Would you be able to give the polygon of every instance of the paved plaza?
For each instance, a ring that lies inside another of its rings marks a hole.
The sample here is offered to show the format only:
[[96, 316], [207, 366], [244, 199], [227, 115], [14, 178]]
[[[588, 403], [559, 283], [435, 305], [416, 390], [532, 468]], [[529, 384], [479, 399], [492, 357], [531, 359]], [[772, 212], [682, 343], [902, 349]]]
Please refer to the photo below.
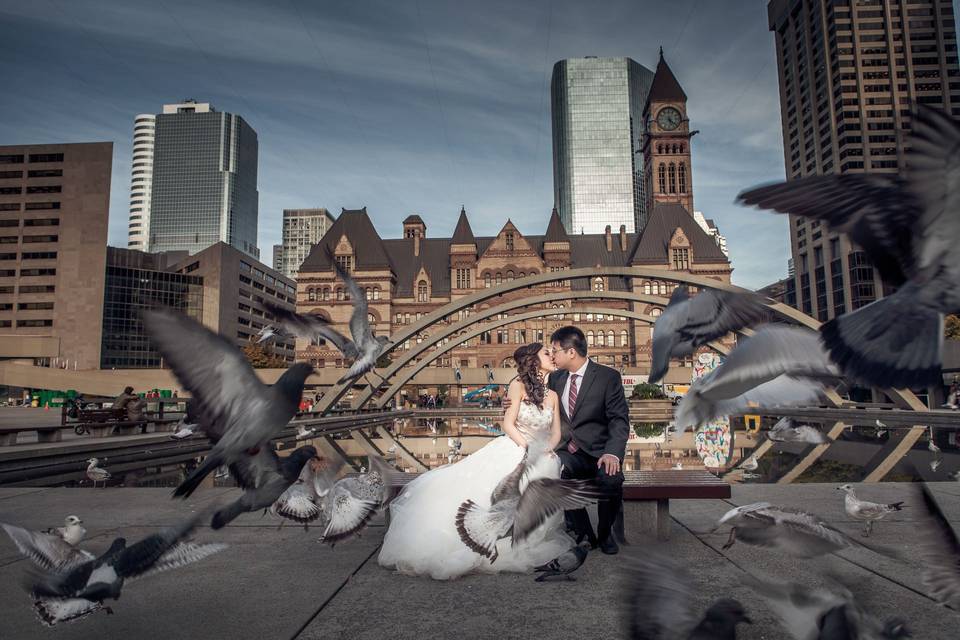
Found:
[[[533, 637], [564, 640], [574, 637], [620, 637], [618, 570], [624, 557], [650, 545], [635, 537], [618, 557], [592, 552], [574, 582], [538, 584], [528, 575], [472, 576], [448, 583], [398, 575], [381, 569], [375, 560], [384, 532], [382, 520], [374, 523], [360, 539], [331, 548], [316, 542], [320, 532], [286, 525], [281, 530], [270, 516], [247, 514], [219, 533], [203, 528], [196, 534], [197, 541], [226, 541], [231, 548], [188, 567], [128, 584], [111, 617], [101, 613], [51, 631], [39, 625], [19, 584], [29, 566], [4, 535], [0, 541], [0, 598], [5, 604], [0, 623], [0, 638], [188, 638], [297, 638], [310, 639], [439, 638], [458, 635], [465, 638]], [[866, 608], [882, 616], [897, 615], [907, 618], [916, 638], [955, 638], [960, 614], [938, 606], [924, 595], [917, 567], [860, 550], [807, 562], [777, 557], [767, 551], [740, 544], [721, 552], [727, 533], [703, 534], [732, 505], [764, 500], [814, 511], [842, 530], [858, 536], [859, 526], [845, 515], [840, 494], [832, 484], [734, 485], [732, 501], [672, 501], [672, 537], [664, 549], [684, 562], [694, 577], [698, 594], [693, 605], [700, 607], [724, 595], [742, 600], [755, 624], [742, 629], [741, 638], [786, 638], [764, 602], [741, 584], [743, 571], [815, 585], [822, 583], [822, 572], [828, 570], [854, 585]], [[0, 490], [0, 520], [31, 528], [51, 527], [68, 514], [79, 514], [88, 530], [87, 548], [101, 552], [117, 534], [133, 541], [214, 501], [231, 499], [237, 489], [206, 489], [185, 502], [170, 500], [169, 489], [112, 489], [21, 488]], [[873, 542], [900, 547], [910, 557], [915, 550], [916, 520], [920, 511], [907, 484], [888, 483], [859, 486], [861, 498], [883, 501], [907, 500], [907, 508], [876, 525]], [[955, 527], [960, 526], [960, 484], [932, 484], [938, 500]]]

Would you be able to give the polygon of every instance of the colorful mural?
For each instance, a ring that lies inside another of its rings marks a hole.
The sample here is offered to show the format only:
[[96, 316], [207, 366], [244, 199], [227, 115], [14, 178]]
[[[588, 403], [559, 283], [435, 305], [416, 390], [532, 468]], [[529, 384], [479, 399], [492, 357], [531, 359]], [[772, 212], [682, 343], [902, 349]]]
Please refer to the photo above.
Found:
[[[733, 437], [728, 416], [722, 416], [715, 419], [700, 427], [695, 434], [695, 445], [699, 456], [707, 468], [717, 468], [725, 466], [731, 458], [733, 450]], [[722, 363], [721, 357], [714, 353], [702, 353], [695, 359], [691, 383], [708, 374]]]

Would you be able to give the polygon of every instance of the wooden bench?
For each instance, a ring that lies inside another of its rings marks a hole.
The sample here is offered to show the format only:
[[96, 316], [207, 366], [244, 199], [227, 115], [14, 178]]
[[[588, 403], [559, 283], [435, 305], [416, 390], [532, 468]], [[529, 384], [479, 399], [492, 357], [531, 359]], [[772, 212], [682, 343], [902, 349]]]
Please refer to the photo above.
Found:
[[665, 541], [670, 537], [671, 524], [669, 505], [670, 499], [725, 499], [731, 497], [731, 487], [727, 482], [704, 470], [664, 470], [660, 471], [624, 471], [625, 481], [623, 487], [623, 511], [614, 528], [618, 537], [623, 541], [625, 528]]

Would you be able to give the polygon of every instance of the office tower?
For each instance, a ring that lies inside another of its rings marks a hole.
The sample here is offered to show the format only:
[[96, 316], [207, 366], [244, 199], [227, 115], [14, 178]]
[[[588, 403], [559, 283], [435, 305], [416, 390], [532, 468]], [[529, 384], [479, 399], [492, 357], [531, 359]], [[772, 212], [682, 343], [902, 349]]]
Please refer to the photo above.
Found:
[[277, 271], [282, 271], [283, 249], [283, 244], [277, 245], [272, 245], [272, 268]]
[[647, 218], [643, 163], [641, 151], [645, 129], [642, 115], [654, 73], [629, 58], [601, 58], [591, 57], [561, 60], [554, 65], [551, 86], [555, 206], [568, 233], [603, 233], [607, 224], [615, 229], [624, 224], [628, 232], [641, 231]]
[[195, 253], [222, 241], [258, 259], [257, 236], [258, 206], [257, 173], [258, 142], [256, 133], [240, 116], [214, 110], [209, 104], [186, 99], [183, 103], [164, 105], [163, 112], [155, 117], [152, 183], [147, 244], [143, 249], [152, 252], [183, 250]]
[[0, 358], [33, 359], [36, 364], [95, 370], [99, 366], [103, 301], [113, 147], [111, 142], [97, 143], [0, 146]]
[[283, 214], [283, 226], [282, 233], [283, 249], [281, 266], [275, 268], [288, 277], [295, 277], [299, 268], [314, 246], [318, 243], [334, 223], [335, 219], [325, 208], [309, 208], [305, 209], [284, 209]]
[[[912, 104], [919, 103], [944, 108], [955, 117], [960, 115], [960, 73], [958, 64], [953, 3], [943, 0], [892, 2], [841, 0], [826, 3], [810, 0], [772, 0], [768, 6], [769, 29], [775, 33], [778, 66], [786, 175], [788, 180], [814, 174], [876, 172], [893, 173], [904, 167]], [[788, 285], [787, 299], [795, 295], [797, 308], [822, 321], [861, 307], [884, 295], [880, 278], [865, 255], [843, 235], [830, 232], [819, 221], [790, 216], [791, 246], [796, 275]]]
[[155, 133], [155, 114], [139, 114], [135, 119], [129, 209], [128, 248], [143, 250], [148, 246], [148, 239], [153, 169], [153, 157]]

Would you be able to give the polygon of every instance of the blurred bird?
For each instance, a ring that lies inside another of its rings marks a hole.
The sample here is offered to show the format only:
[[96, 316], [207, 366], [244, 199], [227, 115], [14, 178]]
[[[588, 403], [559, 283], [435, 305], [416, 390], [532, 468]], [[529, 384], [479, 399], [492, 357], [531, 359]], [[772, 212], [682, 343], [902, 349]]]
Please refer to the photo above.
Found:
[[679, 562], [662, 550], [651, 550], [623, 560], [620, 569], [623, 579], [621, 607], [625, 618], [626, 637], [639, 640], [735, 640], [737, 625], [741, 623], [752, 624], [742, 604], [730, 598], [715, 600], [703, 614], [693, 608], [695, 602], [699, 599], [694, 591], [692, 578]]
[[92, 481], [95, 488], [96, 486], [97, 482], [103, 482], [105, 487], [107, 481], [113, 476], [105, 469], [98, 466], [99, 462], [99, 458], [90, 458], [88, 461], [88, 466], [85, 472], [86, 477]]
[[64, 521], [64, 526], [47, 529], [44, 533], [55, 535], [59, 537], [69, 545], [74, 546], [84, 538], [86, 531], [82, 525], [82, 521], [77, 515], [68, 515]]
[[756, 470], [760, 466], [755, 456], [750, 455], [740, 466], [740, 468], [747, 471], [752, 471]]
[[317, 430], [314, 428], [307, 429], [305, 426], [301, 425], [298, 429], [296, 436], [296, 439], [306, 439], [311, 437]]
[[683, 470], [683, 466], [682, 463], [678, 462], [670, 468], [673, 470]]
[[272, 325], [265, 325], [256, 335], [257, 339], [256, 343], [259, 344], [271, 339], [285, 338], [288, 336], [278, 328]]
[[918, 491], [921, 495], [919, 501], [924, 507], [919, 533], [920, 545], [920, 558], [923, 569], [921, 576], [924, 584], [930, 591], [931, 596], [940, 604], [956, 609], [960, 609], [960, 539], [955, 532], [926, 484], [922, 484]]
[[778, 442], [798, 442], [816, 445], [832, 443], [834, 441], [819, 430], [809, 425], [804, 425], [796, 426], [794, 420], [788, 417], [783, 417], [768, 431], [768, 437], [771, 441]]
[[338, 542], [357, 536], [364, 529], [371, 519], [390, 499], [394, 485], [393, 478], [394, 469], [384, 460], [378, 456], [370, 456], [370, 472], [348, 476], [332, 482], [330, 474], [316, 475], [317, 492], [325, 498], [323, 504], [325, 530], [319, 541], [333, 545]]
[[148, 310], [143, 313], [143, 320], [150, 337], [184, 388], [191, 392], [193, 404], [206, 433], [216, 444], [203, 461], [174, 492], [174, 496], [187, 498], [206, 476], [222, 465], [231, 465], [247, 457], [256, 455], [296, 414], [303, 392], [304, 382], [313, 370], [309, 364], [297, 363], [286, 370], [273, 386], [265, 385], [259, 380], [245, 355], [230, 340], [211, 331], [195, 320], [183, 314], [167, 310]]
[[680, 358], [690, 355], [699, 347], [730, 333], [758, 323], [767, 318], [769, 313], [761, 298], [755, 294], [709, 290], [704, 290], [691, 298], [686, 286], [679, 286], [674, 290], [669, 303], [655, 323], [653, 335], [653, 350], [651, 370], [648, 383], [656, 383], [666, 374], [671, 358]]
[[181, 426], [175, 432], [170, 434], [170, 438], [176, 440], [183, 440], [192, 437], [200, 426], [199, 424], [187, 423], [181, 423]]
[[762, 477], [761, 474], [750, 473], [748, 472], [744, 472], [741, 477], [745, 480], [758, 479]]
[[315, 458], [304, 465], [298, 480], [285, 490], [269, 509], [270, 513], [286, 520], [290, 520], [302, 524], [306, 530], [309, 524], [321, 518], [324, 514], [324, 507], [323, 500], [327, 493], [326, 491], [321, 495], [317, 488], [333, 484], [339, 469], [343, 466], [343, 462], [334, 463], [322, 458]]
[[847, 515], [856, 520], [864, 522], [863, 536], [868, 537], [872, 532], [873, 522], [883, 519], [890, 513], [902, 510], [903, 502], [885, 504], [859, 500], [852, 485], [845, 484], [837, 488], [845, 493], [844, 505]]
[[833, 381], [838, 373], [836, 367], [831, 364], [815, 333], [806, 329], [783, 325], [766, 325], [738, 344], [722, 364], [705, 376], [696, 380], [678, 404], [675, 416], [676, 427], [683, 429], [699, 426], [718, 416], [736, 414], [752, 406], [768, 407], [805, 404], [819, 401], [825, 389], [825, 381]]
[[536, 567], [533, 572], [540, 573], [535, 580], [537, 582], [546, 582], [558, 577], [565, 581], [575, 581], [576, 577], [569, 575], [581, 567], [588, 555], [588, 549], [580, 545], [575, 545], [550, 562], [546, 564]]
[[895, 293], [822, 325], [821, 334], [832, 359], [851, 377], [879, 388], [925, 387], [940, 383], [943, 314], [960, 309], [960, 218], [957, 214], [960, 162], [955, 151], [960, 143], [960, 125], [944, 112], [921, 104], [911, 122], [906, 168], [900, 175], [854, 174], [809, 177], [753, 189], [737, 196], [740, 203], [825, 221], [834, 231], [846, 233], [868, 256], [886, 283]]
[[881, 437], [887, 433], [887, 429], [886, 424], [882, 422], [878, 419], [876, 419], [875, 424], [876, 424], [875, 437]]

